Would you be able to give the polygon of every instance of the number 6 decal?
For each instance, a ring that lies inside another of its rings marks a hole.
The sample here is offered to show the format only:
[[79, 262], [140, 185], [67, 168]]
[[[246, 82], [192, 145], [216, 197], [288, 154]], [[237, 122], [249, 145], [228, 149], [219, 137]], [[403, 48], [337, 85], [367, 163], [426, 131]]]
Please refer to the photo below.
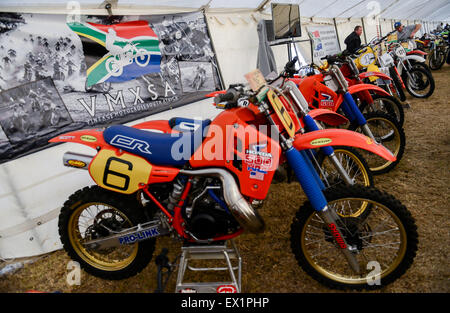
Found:
[[129, 194], [136, 192], [140, 188], [140, 184], [147, 184], [152, 168], [151, 164], [141, 157], [135, 155], [124, 153], [118, 156], [114, 150], [102, 149], [97, 155], [90, 164], [89, 171], [91, 176], [98, 185], [104, 188], [118, 192]]
[[[110, 169], [112, 161], [117, 162], [127, 165], [129, 171], [133, 170], [133, 165], [131, 162], [120, 159], [116, 157], [110, 157], [106, 162], [103, 178], [103, 184], [109, 187], [114, 188], [125, 191], [129, 188], [130, 178], [128, 175]], [[121, 179], [124, 179], [123, 186], [121, 188]], [[110, 175], [113, 175], [112, 180], [110, 176]], [[118, 179], [117, 177], [122, 178]]]

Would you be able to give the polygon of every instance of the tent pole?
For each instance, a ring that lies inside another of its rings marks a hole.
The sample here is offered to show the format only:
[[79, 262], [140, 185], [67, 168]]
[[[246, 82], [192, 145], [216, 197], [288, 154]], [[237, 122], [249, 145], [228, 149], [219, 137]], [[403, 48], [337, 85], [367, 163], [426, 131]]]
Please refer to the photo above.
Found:
[[263, 0], [258, 6], [256, 9], [256, 11], [259, 11], [263, 10], [267, 3], [271, 1], [272, 0]]
[[342, 50], [341, 47], [339, 36], [337, 28], [336, 20], [337, 19], [333, 18], [334, 25], [337, 38], [339, 47], [339, 50]]
[[203, 16], [205, 20], [206, 27], [207, 33], [209, 37], [211, 40], [210, 41], [212, 50], [216, 58], [217, 62], [217, 69], [219, 76], [220, 83], [221, 89], [226, 89], [225, 84], [222, 73], [220, 67], [219, 62], [216, 51], [210, 31], [207, 17], [205, 13], [205, 10], [202, 10]]
[[367, 38], [365, 26], [364, 19], [362, 16], [361, 21], [362, 27], [363, 29], [365, 44], [367, 44]]

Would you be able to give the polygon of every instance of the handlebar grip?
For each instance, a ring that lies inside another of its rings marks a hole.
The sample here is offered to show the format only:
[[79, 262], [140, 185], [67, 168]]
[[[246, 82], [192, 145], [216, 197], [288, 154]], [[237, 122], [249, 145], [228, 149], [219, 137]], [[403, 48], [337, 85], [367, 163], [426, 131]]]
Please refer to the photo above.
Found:
[[234, 94], [230, 92], [228, 92], [224, 94], [219, 94], [214, 98], [214, 102], [217, 103], [232, 101], [234, 98]]
[[298, 58], [296, 55], [292, 60], [285, 64], [287, 65], [284, 67], [289, 68], [295, 65], [295, 64], [298, 60]]
[[216, 104], [226, 102], [231, 105], [236, 104], [238, 100], [242, 93], [242, 90], [240, 90], [235, 87], [230, 87], [226, 92], [225, 94], [218, 94], [214, 99], [214, 101]]

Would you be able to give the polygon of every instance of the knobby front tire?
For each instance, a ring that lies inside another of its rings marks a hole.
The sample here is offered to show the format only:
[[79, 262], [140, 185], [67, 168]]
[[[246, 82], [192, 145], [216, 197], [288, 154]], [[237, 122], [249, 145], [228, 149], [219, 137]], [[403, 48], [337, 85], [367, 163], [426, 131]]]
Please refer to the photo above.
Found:
[[[344, 230], [342, 234], [348, 244], [358, 248], [356, 257], [362, 271], [358, 274], [351, 270], [344, 255], [317, 211], [313, 209], [309, 201], [305, 202], [297, 212], [291, 225], [290, 236], [291, 248], [299, 266], [309, 275], [318, 282], [330, 288], [337, 289], [352, 289], [357, 290], [382, 288], [398, 279], [411, 267], [416, 254], [418, 243], [417, 227], [414, 219], [406, 208], [392, 196], [373, 188], [355, 185], [346, 187], [340, 186], [324, 191], [330, 209], [337, 211], [343, 206], [350, 204], [371, 203], [371, 210], [369, 215], [360, 218], [350, 217], [338, 213], [339, 218], [337, 222]], [[380, 271], [373, 273], [373, 262], [378, 262]]]

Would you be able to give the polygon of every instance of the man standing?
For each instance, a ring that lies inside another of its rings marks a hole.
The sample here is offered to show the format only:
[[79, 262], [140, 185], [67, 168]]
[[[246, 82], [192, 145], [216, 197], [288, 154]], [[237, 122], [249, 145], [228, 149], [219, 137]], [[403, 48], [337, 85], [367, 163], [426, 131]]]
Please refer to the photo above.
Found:
[[398, 41], [405, 41], [411, 38], [411, 39], [414, 38], [415, 34], [420, 30], [421, 26], [421, 24], [411, 25], [405, 27], [399, 22], [394, 23], [394, 27], [397, 31]]
[[346, 46], [347, 51], [351, 53], [355, 53], [361, 45], [361, 41], [360, 37], [362, 33], [363, 29], [362, 26], [356, 26], [353, 32], [348, 36], [347, 37], [344, 42]]

